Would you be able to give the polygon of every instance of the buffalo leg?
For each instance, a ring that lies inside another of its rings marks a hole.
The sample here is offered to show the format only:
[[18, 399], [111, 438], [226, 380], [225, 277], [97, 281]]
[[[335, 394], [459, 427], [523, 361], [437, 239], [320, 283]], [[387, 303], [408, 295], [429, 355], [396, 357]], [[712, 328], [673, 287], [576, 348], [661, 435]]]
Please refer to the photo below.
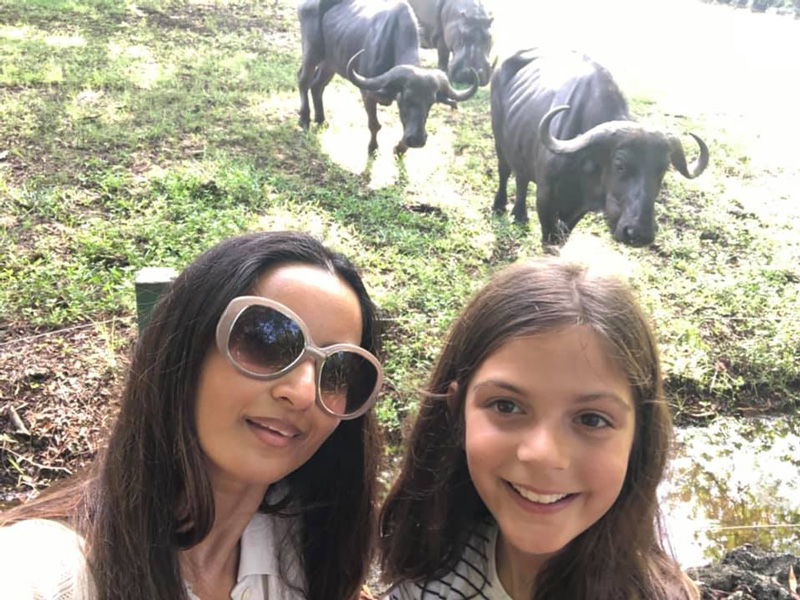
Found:
[[512, 211], [516, 224], [523, 224], [528, 222], [528, 218], [526, 202], [529, 180], [518, 175], [516, 176], [516, 199]]
[[586, 214], [587, 210], [582, 212], [579, 212], [571, 216], [569, 220], [559, 222], [561, 232], [563, 240], [567, 238], [578, 223]]
[[496, 214], [505, 214], [507, 202], [507, 184], [511, 171], [507, 162], [498, 149], [497, 155], [498, 161], [498, 170], [499, 180], [498, 189], [495, 196], [493, 207], [493, 212]]
[[309, 128], [310, 118], [310, 110], [308, 98], [308, 91], [316, 70], [317, 66], [304, 61], [298, 72], [298, 84], [300, 96], [299, 125], [305, 129]]
[[440, 34], [437, 40], [438, 64], [438, 68], [446, 73], [449, 65], [449, 59], [450, 51], [445, 42], [444, 35]]
[[324, 123], [325, 119], [324, 109], [322, 99], [322, 95], [325, 88], [331, 80], [336, 71], [326, 67], [324, 63], [318, 70], [311, 84], [311, 95], [314, 106], [315, 118], [315, 122], [319, 124]]
[[366, 94], [362, 94], [363, 101], [368, 118], [368, 125], [371, 135], [368, 148], [368, 152], [371, 156], [376, 152], [378, 147], [377, 138], [377, 134], [381, 127], [377, 117], [377, 101], [373, 96]]
[[542, 244], [545, 248], [559, 245], [563, 237], [557, 212], [555, 208], [551, 192], [543, 183], [537, 187], [537, 203], [536, 201], [537, 212], [540, 223], [542, 239]]

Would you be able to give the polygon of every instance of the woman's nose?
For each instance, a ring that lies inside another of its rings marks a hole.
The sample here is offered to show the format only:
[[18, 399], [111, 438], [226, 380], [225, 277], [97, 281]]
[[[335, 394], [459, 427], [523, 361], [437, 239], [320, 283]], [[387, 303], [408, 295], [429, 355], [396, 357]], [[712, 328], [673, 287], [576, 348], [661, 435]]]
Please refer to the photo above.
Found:
[[519, 461], [527, 463], [533, 463], [553, 469], [566, 469], [570, 463], [570, 452], [568, 436], [554, 424], [538, 423], [532, 426], [522, 434], [522, 438], [517, 449], [517, 454]]
[[291, 370], [274, 381], [271, 394], [277, 399], [287, 401], [295, 410], [306, 410], [316, 402], [316, 368], [315, 361], [311, 358], [307, 358], [299, 363]]

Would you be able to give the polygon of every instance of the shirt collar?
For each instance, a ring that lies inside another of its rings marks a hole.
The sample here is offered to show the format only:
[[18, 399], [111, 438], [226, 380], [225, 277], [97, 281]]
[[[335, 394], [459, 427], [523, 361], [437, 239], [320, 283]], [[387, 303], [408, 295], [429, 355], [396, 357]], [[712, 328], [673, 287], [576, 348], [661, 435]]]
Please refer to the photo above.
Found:
[[281, 543], [285, 543], [286, 526], [280, 522], [286, 520], [274, 516], [261, 513], [256, 513], [251, 519], [243, 532], [240, 543], [240, 554], [237, 581], [241, 581], [245, 578], [252, 575], [279, 575], [279, 563], [277, 553], [277, 549]]

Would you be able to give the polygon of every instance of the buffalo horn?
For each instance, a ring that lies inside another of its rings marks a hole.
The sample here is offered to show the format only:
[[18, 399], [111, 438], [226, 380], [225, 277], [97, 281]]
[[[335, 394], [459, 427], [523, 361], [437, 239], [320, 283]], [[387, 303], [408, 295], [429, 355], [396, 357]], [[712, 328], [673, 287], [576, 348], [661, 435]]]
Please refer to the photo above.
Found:
[[355, 85], [361, 89], [371, 91], [385, 90], [392, 84], [398, 81], [402, 83], [413, 74], [413, 68], [409, 65], [398, 65], [383, 74], [371, 78], [363, 77], [355, 71], [355, 59], [365, 50], [361, 49], [358, 53], [354, 54], [348, 62], [347, 69], [348, 79]]
[[439, 91], [445, 93], [447, 97], [457, 102], [465, 101], [472, 97], [477, 92], [479, 85], [479, 77], [477, 73], [474, 69], [470, 69], [474, 83], [468, 88], [462, 91], [457, 90], [453, 88], [446, 74], [442, 73], [442, 75], [439, 79]]
[[641, 128], [630, 121], [611, 121], [599, 124], [586, 132], [568, 140], [555, 139], [550, 132], [550, 123], [557, 114], [570, 109], [568, 105], [553, 107], [542, 119], [539, 125], [539, 137], [542, 143], [547, 149], [556, 154], [568, 154], [580, 151], [589, 146], [605, 142], [617, 134]]
[[700, 175], [706, 168], [709, 160], [709, 154], [707, 146], [701, 138], [693, 133], [689, 133], [696, 141], [701, 149], [697, 161], [693, 164], [691, 172], [687, 167], [686, 159], [682, 145], [679, 139], [673, 135], [668, 136], [671, 162], [678, 172], [688, 179], [693, 179]]

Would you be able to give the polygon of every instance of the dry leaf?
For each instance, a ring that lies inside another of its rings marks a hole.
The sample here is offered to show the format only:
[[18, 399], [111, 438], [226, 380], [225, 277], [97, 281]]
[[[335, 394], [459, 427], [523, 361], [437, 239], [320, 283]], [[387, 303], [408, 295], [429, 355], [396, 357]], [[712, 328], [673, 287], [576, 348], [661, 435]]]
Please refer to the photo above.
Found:
[[792, 593], [796, 593], [798, 588], [797, 581], [792, 565], [790, 565], [788, 576], [788, 586]]

